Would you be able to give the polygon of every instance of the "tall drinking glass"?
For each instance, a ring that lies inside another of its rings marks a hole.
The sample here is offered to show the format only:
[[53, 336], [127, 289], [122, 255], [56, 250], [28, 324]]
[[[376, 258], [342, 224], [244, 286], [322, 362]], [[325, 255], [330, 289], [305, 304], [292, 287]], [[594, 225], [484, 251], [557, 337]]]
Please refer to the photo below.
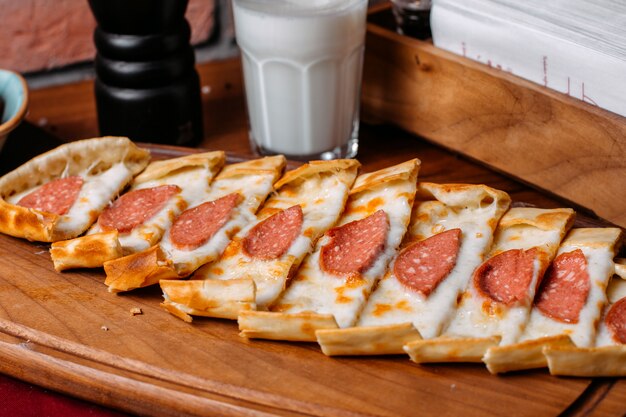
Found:
[[367, 4], [367, 0], [233, 0], [236, 39], [241, 48], [249, 119], [251, 144], [261, 154], [281, 153], [292, 159], [327, 159], [351, 157], [356, 155], [358, 148], [359, 106]]

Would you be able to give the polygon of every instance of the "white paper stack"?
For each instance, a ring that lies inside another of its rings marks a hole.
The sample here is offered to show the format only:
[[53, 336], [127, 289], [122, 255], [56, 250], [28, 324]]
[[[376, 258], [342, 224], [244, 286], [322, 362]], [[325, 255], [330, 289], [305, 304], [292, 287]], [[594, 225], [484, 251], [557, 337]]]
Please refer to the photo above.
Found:
[[431, 23], [434, 44], [438, 47], [511, 73], [601, 108], [626, 116], [626, 0], [434, 0], [431, 15]]

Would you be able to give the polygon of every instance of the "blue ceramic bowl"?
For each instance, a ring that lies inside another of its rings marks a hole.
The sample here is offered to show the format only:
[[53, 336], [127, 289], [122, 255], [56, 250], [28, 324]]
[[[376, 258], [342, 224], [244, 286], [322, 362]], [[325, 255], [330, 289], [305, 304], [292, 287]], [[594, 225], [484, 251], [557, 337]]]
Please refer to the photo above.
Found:
[[0, 69], [0, 151], [6, 139], [6, 138], [11, 131], [17, 127], [25, 116], [28, 105], [28, 89], [25, 81], [22, 76], [12, 71]]

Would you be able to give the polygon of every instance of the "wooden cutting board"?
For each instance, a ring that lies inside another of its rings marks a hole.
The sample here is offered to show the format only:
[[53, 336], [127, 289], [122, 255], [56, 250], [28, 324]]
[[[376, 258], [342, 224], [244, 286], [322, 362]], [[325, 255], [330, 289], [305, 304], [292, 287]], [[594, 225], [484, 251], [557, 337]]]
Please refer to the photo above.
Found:
[[[492, 377], [480, 364], [459, 364], [418, 366], [403, 356], [351, 358], [327, 358], [316, 345], [249, 340], [239, 337], [236, 322], [197, 318], [190, 325], [172, 316], [159, 307], [161, 296], [159, 288], [148, 288], [121, 295], [109, 294], [104, 284], [103, 270], [82, 270], [60, 274], [54, 271], [46, 245], [0, 235], [0, 372], [55, 390], [126, 411], [157, 416], [184, 415], [300, 415], [323, 416], [505, 415], [528, 416], [580, 415], [592, 408], [609, 392], [615, 381], [610, 379], [556, 378], [541, 370]], [[155, 158], [173, 157], [193, 151], [180, 148], [152, 146]], [[136, 306], [142, 309], [143, 315], [132, 316], [129, 311]], [[242, 159], [230, 155], [230, 162]]]

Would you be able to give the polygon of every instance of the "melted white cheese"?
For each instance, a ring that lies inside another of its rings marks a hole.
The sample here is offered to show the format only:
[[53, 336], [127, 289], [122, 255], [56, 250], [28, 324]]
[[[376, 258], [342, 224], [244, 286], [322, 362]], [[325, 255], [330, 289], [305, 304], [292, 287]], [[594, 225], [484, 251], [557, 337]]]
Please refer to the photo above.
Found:
[[214, 201], [233, 193], [238, 193], [243, 199], [233, 211], [228, 221], [204, 244], [192, 250], [182, 250], [175, 247], [172, 243], [169, 231], [165, 235], [160, 244], [161, 249], [166, 253], [168, 258], [173, 262], [178, 271], [191, 272], [203, 264], [217, 259], [228, 245], [234, 232], [243, 228], [256, 219], [255, 214], [260, 205], [273, 189], [274, 173], [266, 173], [254, 175], [250, 174], [220, 179], [219, 176], [212, 185], [211, 190], [204, 196], [204, 200], [191, 207], [194, 207], [205, 202]]
[[142, 189], [156, 187], [162, 185], [176, 185], [181, 188], [181, 196], [190, 207], [195, 206], [203, 202], [210, 191], [212, 181], [214, 177], [214, 173], [209, 169], [203, 166], [195, 166], [186, 168], [170, 173], [163, 177], [137, 184], [133, 186], [132, 190]]
[[[471, 278], [454, 318], [443, 334], [452, 337], [487, 337], [499, 335], [502, 337], [500, 345], [504, 345], [518, 342], [528, 320], [532, 302], [534, 298], [541, 265], [536, 258], [533, 265], [533, 275], [527, 290], [525, 299], [510, 306], [488, 300], [479, 293]], [[561, 239], [562, 230], [558, 228], [545, 230], [529, 225], [518, 225], [511, 227], [499, 228], [491, 253], [498, 253], [513, 249], [522, 249], [526, 250], [536, 247], [544, 251], [547, 258], [552, 259], [556, 250], [552, 249], [558, 247]], [[488, 305], [493, 305], [496, 311], [489, 311]]]
[[610, 306], [626, 296], [626, 280], [614, 277], [609, 284], [607, 291], [609, 304], [605, 306], [604, 310], [602, 314], [595, 342], [595, 346], [599, 347], [602, 346], [619, 345], [620, 343], [615, 339], [606, 325], [605, 317], [609, 310]]
[[443, 231], [458, 228], [462, 231], [459, 251], [455, 266], [447, 276], [428, 297], [407, 288], [399, 282], [393, 273], [393, 265], [369, 300], [358, 322], [357, 326], [371, 326], [412, 322], [424, 339], [438, 336], [454, 315], [458, 296], [465, 288], [474, 270], [482, 261], [491, 243], [493, 236], [492, 225], [496, 220], [497, 205], [495, 201], [487, 207], [448, 207], [443, 202], [423, 202], [418, 209], [420, 213], [429, 214], [426, 221], [422, 220], [422, 216], [416, 216], [409, 232], [412, 237], [426, 238]]
[[359, 279], [346, 281], [346, 277], [333, 275], [322, 270], [319, 265], [320, 250], [330, 239], [326, 235], [319, 241], [314, 254], [308, 257], [291, 285], [276, 304], [275, 309], [287, 313], [294, 313], [307, 311], [323, 314], [333, 314], [340, 328], [350, 327], [354, 325], [376, 281], [383, 276], [390, 260], [395, 254], [406, 231], [411, 211], [410, 203], [416, 190], [416, 184], [411, 181], [397, 181], [384, 184], [371, 190], [364, 191], [351, 197], [348, 207], [369, 207], [369, 211], [353, 210], [343, 216], [338, 224], [341, 225], [367, 217], [377, 210], [384, 210], [388, 216], [390, 226], [385, 243], [385, 247], [372, 266], [362, 273]]
[[599, 324], [597, 333], [595, 341], [595, 347], [619, 345], [621, 344], [614, 337], [612, 333], [607, 326], [605, 320], [605, 316], [611, 306], [607, 306], [604, 311]]
[[596, 324], [600, 317], [602, 308], [606, 302], [605, 290], [609, 279], [614, 274], [613, 253], [608, 247], [596, 247], [582, 246], [575, 244], [565, 244], [560, 247], [557, 256], [578, 249], [582, 250], [587, 260], [587, 272], [590, 278], [590, 288], [587, 300], [580, 312], [578, 323], [565, 323], [551, 318], [545, 315], [537, 308], [532, 309], [529, 322], [520, 341], [537, 339], [543, 337], [564, 334], [569, 335], [573, 343], [579, 347], [590, 347], [594, 344], [596, 329]]
[[[299, 264], [305, 256], [313, 250], [314, 243], [322, 233], [334, 225], [342, 212], [349, 190], [348, 186], [334, 176], [320, 176], [303, 182], [295, 194], [292, 189], [287, 192], [280, 191], [269, 199], [256, 221], [251, 223], [237, 234], [236, 241], [240, 242], [251, 229], [273, 213], [297, 205], [301, 206], [303, 213], [303, 221], [300, 234], [293, 242], [285, 254], [274, 260], [265, 260], [253, 259], [240, 250], [233, 256], [223, 257], [216, 263], [194, 275], [194, 279], [217, 279], [224, 280], [245, 278], [254, 280], [256, 285], [256, 301], [258, 310], [264, 309], [275, 301], [286, 287], [288, 275], [292, 267]], [[267, 208], [271, 208], [276, 211], [268, 211]]]

